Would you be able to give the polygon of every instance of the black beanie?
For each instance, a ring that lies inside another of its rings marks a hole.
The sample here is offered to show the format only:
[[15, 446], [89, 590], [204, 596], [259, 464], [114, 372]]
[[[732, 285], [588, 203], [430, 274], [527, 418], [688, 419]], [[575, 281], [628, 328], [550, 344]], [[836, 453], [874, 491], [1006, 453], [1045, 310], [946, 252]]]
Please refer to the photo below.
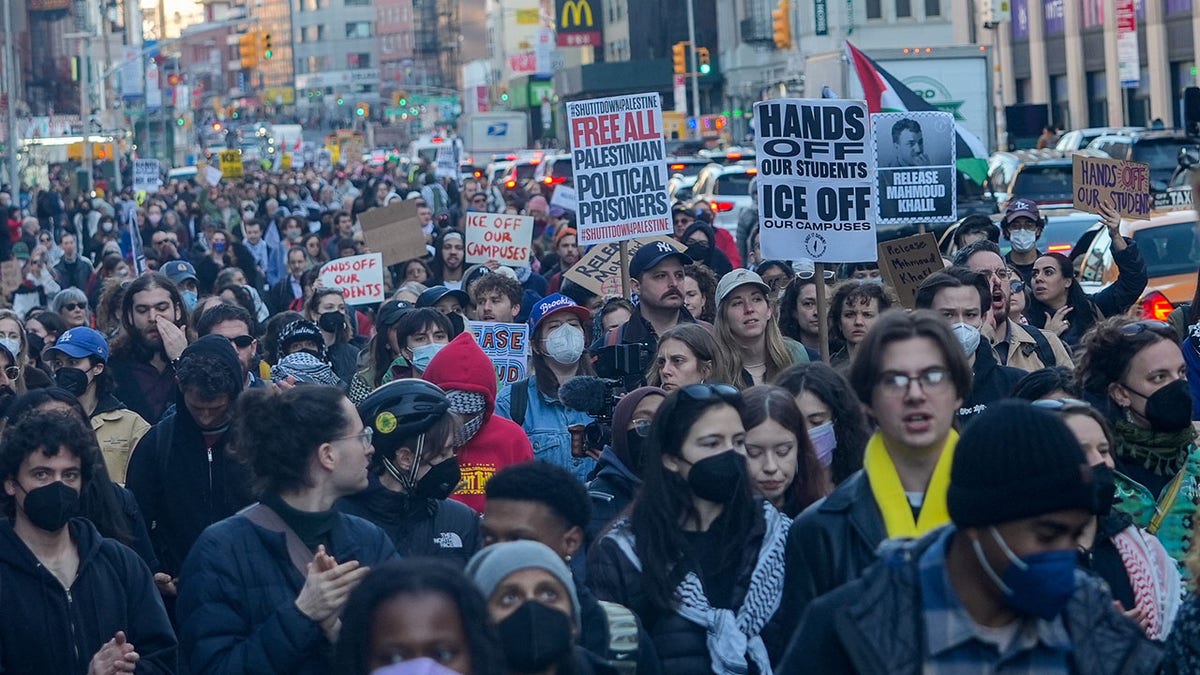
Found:
[[1036, 408], [1026, 401], [1006, 400], [991, 405], [966, 427], [956, 446], [946, 504], [952, 521], [959, 528], [995, 525], [1063, 510], [1082, 509], [1094, 513], [1095, 501], [1092, 473], [1082, 449], [1072, 432], [1056, 414]]

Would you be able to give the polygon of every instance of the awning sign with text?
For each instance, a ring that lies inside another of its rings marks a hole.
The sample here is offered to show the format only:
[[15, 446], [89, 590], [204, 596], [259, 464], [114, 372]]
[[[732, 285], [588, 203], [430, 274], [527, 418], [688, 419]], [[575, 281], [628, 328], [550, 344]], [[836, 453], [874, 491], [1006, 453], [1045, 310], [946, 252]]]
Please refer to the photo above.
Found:
[[499, 384], [511, 383], [525, 378], [527, 373], [528, 346], [529, 328], [527, 324], [480, 322], [470, 322], [471, 330], [481, 348], [494, 363]]
[[809, 258], [817, 262], [854, 262], [875, 261], [877, 257], [872, 203], [874, 163], [868, 136], [868, 113], [864, 102], [838, 99], [776, 99], [755, 103], [757, 184], [762, 253], [766, 259], [786, 259]]
[[382, 253], [370, 253], [332, 260], [321, 267], [319, 279], [322, 287], [334, 287], [342, 289], [346, 303], [350, 305], [368, 304], [382, 302], [384, 298], [384, 287], [383, 280], [384, 266]]
[[876, 181], [876, 224], [897, 224], [953, 222], [957, 220], [954, 115], [946, 112], [875, 113], [871, 118], [873, 151], [877, 168]]
[[571, 138], [574, 184], [577, 192], [579, 245], [589, 245], [671, 233], [670, 206], [667, 191], [668, 177], [663, 136], [661, 97], [656, 93], [648, 93], [567, 103], [568, 128]]
[[1145, 163], [1094, 157], [1086, 157], [1076, 154], [1073, 158], [1073, 208], [1097, 215], [1102, 204], [1114, 206], [1122, 218], [1147, 220], [1154, 203], [1150, 190], [1150, 174], [1149, 165]]
[[469, 212], [465, 214], [465, 259], [468, 264], [496, 260], [501, 264], [516, 267], [524, 267], [530, 265], [534, 222], [534, 217], [501, 214]]

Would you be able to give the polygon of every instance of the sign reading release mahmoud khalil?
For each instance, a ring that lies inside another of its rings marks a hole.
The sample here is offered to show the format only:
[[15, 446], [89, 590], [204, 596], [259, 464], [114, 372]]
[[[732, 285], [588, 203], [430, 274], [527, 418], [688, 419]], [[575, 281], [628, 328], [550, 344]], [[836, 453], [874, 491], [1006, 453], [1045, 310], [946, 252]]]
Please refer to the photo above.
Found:
[[953, 114], [944, 112], [877, 113], [871, 116], [873, 149], [877, 166], [876, 223], [881, 224], [898, 224], [952, 222], [957, 220], [955, 157], [955, 130]]

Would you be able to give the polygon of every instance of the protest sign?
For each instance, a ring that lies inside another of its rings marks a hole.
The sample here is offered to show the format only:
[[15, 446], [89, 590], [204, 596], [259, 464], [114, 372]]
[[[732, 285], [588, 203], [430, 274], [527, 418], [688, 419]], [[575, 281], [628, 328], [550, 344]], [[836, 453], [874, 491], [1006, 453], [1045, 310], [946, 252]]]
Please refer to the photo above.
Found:
[[518, 381], [526, 377], [527, 369], [529, 328], [527, 324], [480, 322], [470, 322], [471, 330], [481, 348], [493, 362], [497, 375], [498, 381], [501, 385]]
[[525, 267], [530, 264], [534, 222], [534, 217], [500, 214], [468, 212], [465, 216], [465, 260], [467, 264], [495, 260], [501, 264], [516, 267]]
[[[619, 246], [616, 242], [593, 247], [573, 266], [564, 274], [564, 278], [580, 285], [592, 292], [603, 297], [622, 296]], [[680, 242], [668, 237], [650, 237], [642, 239], [630, 240], [627, 244], [630, 260], [642, 245], [655, 242], [666, 242], [680, 252], [687, 250]]]
[[550, 206], [559, 206], [568, 211], [573, 213], [578, 211], [577, 193], [574, 187], [564, 185], [558, 185], [554, 191], [550, 202]]
[[925, 111], [921, 112], [885, 113], [871, 115], [873, 153], [878, 169], [876, 175], [876, 224], [897, 224], [953, 222], [957, 219], [955, 152], [955, 125], [952, 113]]
[[1073, 208], [1089, 213], [1098, 214], [1100, 205], [1107, 204], [1114, 206], [1122, 218], [1148, 220], [1154, 201], [1150, 193], [1149, 165], [1145, 163], [1094, 157], [1085, 157], [1077, 153], [1073, 159]]
[[864, 262], [876, 260], [877, 255], [872, 205], [874, 158], [868, 146], [868, 115], [864, 102], [835, 99], [777, 99], [755, 103], [757, 183], [761, 247], [765, 258], [789, 260], [808, 257], [816, 262]]
[[132, 187], [135, 192], [143, 191], [152, 194], [157, 192], [161, 183], [160, 165], [158, 159], [137, 159], [133, 161], [132, 174]]
[[439, 178], [448, 178], [456, 182], [459, 178], [459, 168], [455, 153], [455, 147], [451, 144], [446, 144], [437, 149], [436, 156], [435, 175]]
[[667, 189], [668, 177], [663, 136], [661, 100], [657, 92], [567, 103], [567, 119], [572, 148], [573, 180], [577, 196], [578, 243], [582, 246], [633, 239], [639, 237], [669, 234], [673, 231]]
[[944, 268], [942, 258], [936, 239], [932, 233], [923, 233], [878, 244], [878, 256], [879, 268], [890, 286], [895, 290], [900, 302], [905, 308], [913, 309], [916, 290], [924, 279], [931, 274]]
[[220, 152], [219, 156], [221, 175], [226, 178], [241, 178], [244, 174], [244, 168], [242, 160], [242, 154], [240, 150], [228, 150]]
[[203, 172], [206, 184], [210, 186], [215, 186], [219, 184], [223, 175], [221, 169], [210, 165], [204, 167]]
[[390, 265], [424, 256], [428, 253], [417, 210], [416, 201], [393, 201], [390, 205], [371, 209], [360, 214], [359, 219], [365, 242], [372, 251], [382, 254], [384, 265]]
[[383, 256], [378, 252], [335, 259], [323, 265], [320, 272], [319, 279], [322, 287], [334, 287], [342, 289], [344, 298], [348, 305], [368, 304], [382, 302], [384, 298], [383, 274], [384, 270]]
[[0, 291], [5, 295], [12, 293], [19, 287], [23, 281], [21, 260], [11, 259], [0, 263]]

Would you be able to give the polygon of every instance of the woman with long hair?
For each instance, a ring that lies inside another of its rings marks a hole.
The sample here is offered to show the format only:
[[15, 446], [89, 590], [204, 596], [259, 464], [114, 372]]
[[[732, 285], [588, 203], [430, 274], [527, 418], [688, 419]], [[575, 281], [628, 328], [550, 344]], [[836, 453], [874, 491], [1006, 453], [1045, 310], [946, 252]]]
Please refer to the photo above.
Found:
[[359, 350], [350, 344], [352, 331], [346, 302], [341, 288], [331, 287], [315, 288], [305, 304], [304, 317], [319, 326], [325, 343], [327, 359], [332, 366], [335, 373], [347, 388], [352, 380], [356, 369]]
[[369, 459], [373, 451], [370, 433], [345, 395], [337, 388], [309, 384], [280, 392], [269, 389], [252, 389], [238, 397], [231, 430], [233, 451], [252, 469], [260, 502], [207, 528], [193, 546], [181, 569], [176, 617], [180, 630], [182, 659], [194, 675], [229, 673], [298, 675], [330, 672], [332, 647], [340, 630], [339, 616], [348, 597], [372, 566], [398, 559], [390, 538], [377, 526], [333, 509], [336, 500], [367, 487]]
[[831, 350], [835, 344], [841, 347], [831, 355], [830, 363], [835, 366], [846, 364], [852, 359], [855, 349], [862, 341], [881, 313], [892, 307], [894, 300], [882, 284], [860, 279], [850, 279], [836, 286], [831, 299], [828, 317], [828, 332]]
[[845, 377], [822, 361], [795, 365], [781, 373], [774, 383], [792, 393], [807, 424], [807, 433], [819, 464], [826, 469], [829, 480], [836, 486], [862, 467], [864, 454], [872, 429], [863, 408]]
[[779, 323], [781, 332], [784, 336], [800, 342], [806, 347], [819, 353], [820, 349], [819, 323], [823, 320], [819, 313], [816, 298], [817, 280], [812, 273], [807, 276], [798, 276], [792, 279], [785, 288], [779, 304]]
[[647, 374], [647, 385], [670, 391], [687, 385], [709, 382], [735, 385], [739, 379], [708, 329], [694, 323], [677, 324], [664, 332], [660, 337], [656, 352]]
[[627, 606], [641, 619], [653, 642], [665, 672], [681, 673], [771, 671], [770, 663], [780, 656], [787, 636], [779, 634], [777, 623], [784, 573], [784, 546], [791, 520], [767, 502], [753, 495], [744, 455], [743, 398], [732, 386], [703, 384], [685, 387], [668, 395], [655, 416], [645, 450], [643, 484], [627, 518], [617, 521], [589, 552], [588, 581], [597, 597]]
[[14, 310], [0, 309], [0, 345], [9, 351], [15, 360], [11, 365], [15, 366], [18, 370], [16, 377], [8, 377], [15, 392], [19, 394], [29, 389], [51, 386], [50, 376], [33, 364], [29, 350], [29, 346], [24, 324]]
[[1121, 255], [1116, 254], [1116, 240], [1125, 241], [1119, 236], [1114, 242], [1114, 261], [1123, 261], [1118, 264], [1119, 276], [1115, 282], [1097, 293], [1090, 295], [1083, 291], [1069, 258], [1061, 253], [1048, 253], [1041, 256], [1034, 263], [1031, 279], [1032, 293], [1024, 314], [1030, 325], [1052, 331], [1070, 348], [1077, 347], [1089, 329], [1104, 318], [1120, 315], [1140, 296], [1146, 285], [1147, 277], [1145, 264], [1131, 242]]
[[684, 267], [685, 276], [683, 285], [684, 305], [693, 318], [702, 321], [713, 323], [715, 319], [716, 304], [715, 297], [718, 278], [711, 268], [701, 263], [694, 263]]
[[756, 494], [763, 497], [784, 514], [793, 518], [828, 492], [828, 480], [814, 453], [806, 429], [805, 420], [792, 395], [785, 389], [772, 385], [758, 385], [743, 392], [742, 422], [746, 430], [744, 453], [747, 459], [749, 476]]
[[724, 277], [718, 285], [715, 330], [716, 342], [737, 379], [731, 383], [740, 388], [766, 383], [792, 364], [810, 361], [809, 354], [803, 345], [782, 335], [776, 315], [771, 306], [770, 289], [755, 272], [738, 268]]

